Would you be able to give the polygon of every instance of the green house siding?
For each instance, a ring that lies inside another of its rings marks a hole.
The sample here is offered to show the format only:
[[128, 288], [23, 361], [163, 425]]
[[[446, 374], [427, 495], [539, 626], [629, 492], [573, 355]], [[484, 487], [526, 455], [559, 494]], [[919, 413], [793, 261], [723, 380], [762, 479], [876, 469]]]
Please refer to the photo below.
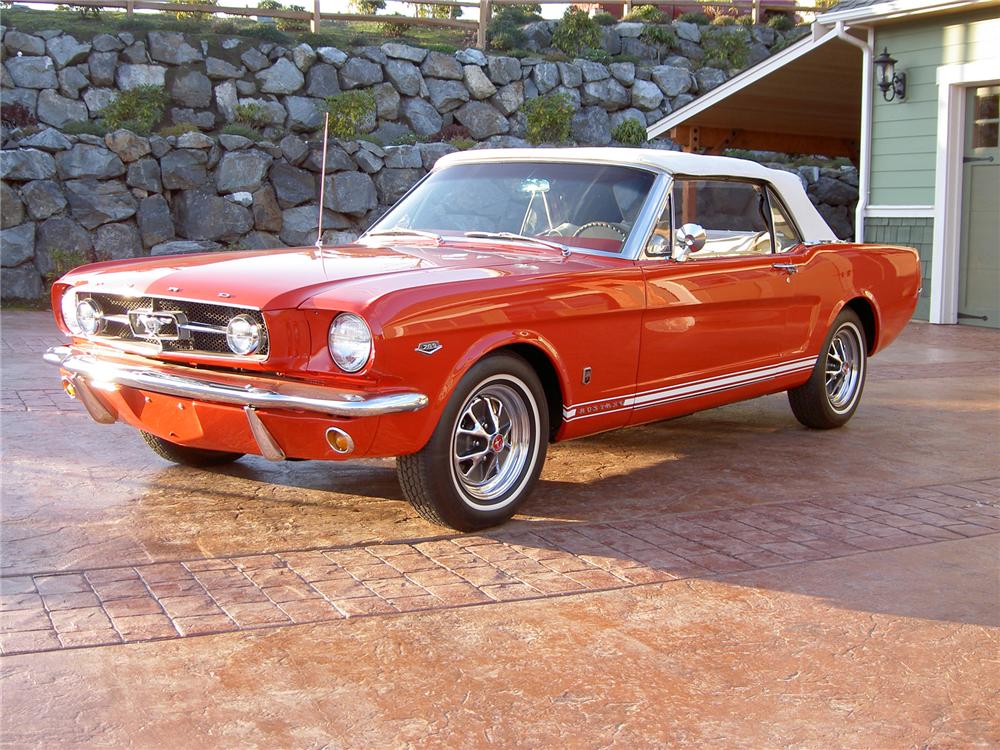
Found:
[[907, 217], [903, 218], [871, 217], [865, 220], [865, 238], [867, 242], [902, 245], [915, 248], [920, 256], [922, 283], [922, 290], [913, 318], [920, 320], [929, 320], [931, 258], [933, 235], [933, 219], [926, 217]]
[[931, 205], [934, 201], [938, 90], [936, 79], [938, 66], [971, 62], [992, 57], [1000, 40], [1000, 12], [989, 10], [877, 27], [875, 37], [877, 53], [886, 48], [897, 61], [897, 71], [905, 72], [907, 79], [906, 97], [903, 101], [885, 102], [876, 87], [874, 93], [872, 136], [872, 159], [870, 204], [875, 205]]

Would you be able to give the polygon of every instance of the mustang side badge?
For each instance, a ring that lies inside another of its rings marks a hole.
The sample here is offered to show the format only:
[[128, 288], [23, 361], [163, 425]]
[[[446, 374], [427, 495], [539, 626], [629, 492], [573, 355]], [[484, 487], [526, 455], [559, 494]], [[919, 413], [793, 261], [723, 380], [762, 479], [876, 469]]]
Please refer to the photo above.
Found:
[[416, 348], [415, 351], [428, 355], [432, 355], [442, 348], [443, 348], [439, 341], [428, 341], [420, 343]]

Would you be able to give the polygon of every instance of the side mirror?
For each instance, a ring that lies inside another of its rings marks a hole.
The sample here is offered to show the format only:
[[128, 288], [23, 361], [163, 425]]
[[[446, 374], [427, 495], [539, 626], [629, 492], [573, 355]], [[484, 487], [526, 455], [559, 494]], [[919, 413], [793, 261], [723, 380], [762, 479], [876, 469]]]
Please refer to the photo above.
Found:
[[681, 262], [686, 261], [691, 253], [700, 251], [705, 245], [707, 238], [705, 230], [702, 226], [692, 223], [688, 223], [681, 226], [675, 233], [675, 247], [672, 256], [675, 261]]
[[646, 251], [648, 256], [662, 256], [669, 255], [671, 251], [669, 244], [668, 239], [662, 235], [658, 234], [653, 234], [648, 243]]

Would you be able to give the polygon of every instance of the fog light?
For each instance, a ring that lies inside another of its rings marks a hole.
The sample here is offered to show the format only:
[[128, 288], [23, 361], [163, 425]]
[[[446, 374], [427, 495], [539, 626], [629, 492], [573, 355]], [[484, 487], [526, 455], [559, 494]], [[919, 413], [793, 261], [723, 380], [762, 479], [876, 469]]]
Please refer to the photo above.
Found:
[[353, 451], [354, 447], [353, 439], [345, 432], [338, 428], [332, 427], [327, 429], [326, 434], [326, 439], [332, 450], [339, 454], [347, 454]]
[[67, 378], [63, 377], [61, 382], [65, 392], [71, 399], [76, 399], [77, 394], [76, 389], [72, 382]]

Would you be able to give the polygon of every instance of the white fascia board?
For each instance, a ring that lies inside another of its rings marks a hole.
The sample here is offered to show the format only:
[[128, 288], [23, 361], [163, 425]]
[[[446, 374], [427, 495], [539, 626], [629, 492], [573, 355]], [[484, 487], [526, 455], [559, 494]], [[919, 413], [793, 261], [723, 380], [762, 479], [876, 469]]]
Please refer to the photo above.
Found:
[[816, 23], [822, 26], [830, 26], [838, 22], [858, 24], [875, 23], [900, 17], [958, 10], [973, 10], [998, 4], [996, 0], [890, 0], [865, 7], [831, 11], [817, 16]]

